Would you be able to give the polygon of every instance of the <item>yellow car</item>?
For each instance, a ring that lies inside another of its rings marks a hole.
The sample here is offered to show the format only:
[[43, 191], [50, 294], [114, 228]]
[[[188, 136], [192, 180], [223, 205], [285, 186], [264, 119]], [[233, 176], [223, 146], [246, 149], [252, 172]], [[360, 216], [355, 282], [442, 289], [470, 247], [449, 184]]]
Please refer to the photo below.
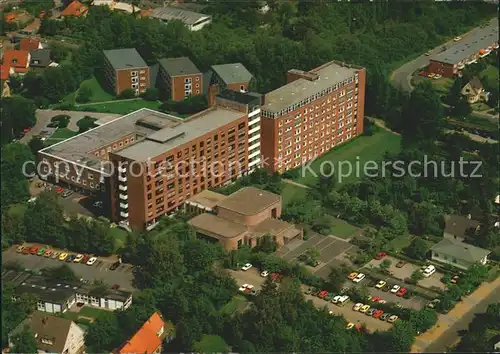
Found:
[[357, 277], [358, 273], [354, 272], [350, 274], [349, 273], [348, 279], [351, 280], [355, 279]]
[[346, 327], [346, 329], [351, 329], [356, 325], [353, 323], [348, 323]]
[[363, 306], [358, 310], [362, 313], [366, 313], [370, 308], [370, 305], [365, 305]]
[[59, 255], [59, 260], [62, 261], [64, 261], [68, 256], [68, 254], [66, 253], [61, 253], [60, 257]]
[[377, 286], [374, 286], [378, 289], [382, 289], [387, 283], [385, 281], [381, 280], [375, 285]]

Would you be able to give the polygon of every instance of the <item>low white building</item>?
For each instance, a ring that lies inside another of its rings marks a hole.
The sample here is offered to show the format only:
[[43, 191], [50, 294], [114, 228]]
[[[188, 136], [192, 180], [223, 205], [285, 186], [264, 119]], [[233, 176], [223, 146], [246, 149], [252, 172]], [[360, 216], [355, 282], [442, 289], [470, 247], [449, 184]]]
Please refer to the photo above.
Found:
[[191, 11], [169, 7], [165, 6], [154, 9], [148, 16], [148, 17], [157, 19], [161, 21], [166, 22], [176, 20], [183, 22], [187, 28], [191, 31], [196, 31], [200, 30], [204, 27], [212, 22], [212, 16]]

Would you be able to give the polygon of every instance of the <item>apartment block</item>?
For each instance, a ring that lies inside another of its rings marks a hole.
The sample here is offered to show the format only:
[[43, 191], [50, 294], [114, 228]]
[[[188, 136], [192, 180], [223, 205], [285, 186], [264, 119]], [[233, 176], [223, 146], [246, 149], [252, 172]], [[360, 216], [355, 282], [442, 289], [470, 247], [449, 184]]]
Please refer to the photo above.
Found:
[[104, 75], [110, 88], [117, 96], [127, 89], [133, 89], [136, 95], [143, 94], [150, 85], [150, 74], [148, 65], [146, 63], [136, 50], [132, 48], [125, 49], [117, 49], [104, 51]]
[[96, 128], [39, 151], [38, 156], [40, 178], [89, 196], [94, 199], [103, 201], [103, 208], [111, 219], [125, 227], [140, 231], [154, 227], [160, 217], [180, 207], [186, 199], [206, 189], [221, 186], [253, 171], [260, 166], [260, 98], [249, 94], [228, 91], [220, 93], [214, 106], [184, 120], [170, 115], [147, 109], [143, 109], [104, 123]]
[[211, 76], [208, 91], [208, 101], [211, 106], [215, 101], [215, 97], [220, 91], [228, 89], [240, 92], [248, 92], [248, 88], [251, 80], [253, 79], [253, 75], [247, 70], [243, 64], [239, 63], [231, 63], [229, 64], [213, 65], [210, 72]]
[[332, 61], [308, 72], [292, 69], [287, 74], [287, 84], [265, 95], [262, 107], [262, 153], [265, 168], [272, 172], [282, 173], [286, 171], [300, 166], [322, 155], [332, 148], [349, 141], [363, 133], [364, 105], [366, 72], [364, 68], [336, 61]]
[[159, 80], [158, 84], [163, 92], [161, 93], [170, 99], [177, 101], [181, 101], [188, 97], [202, 94], [203, 86], [203, 74], [188, 57], [180, 57], [178, 58], [167, 58], [159, 60], [160, 67], [159, 70]]

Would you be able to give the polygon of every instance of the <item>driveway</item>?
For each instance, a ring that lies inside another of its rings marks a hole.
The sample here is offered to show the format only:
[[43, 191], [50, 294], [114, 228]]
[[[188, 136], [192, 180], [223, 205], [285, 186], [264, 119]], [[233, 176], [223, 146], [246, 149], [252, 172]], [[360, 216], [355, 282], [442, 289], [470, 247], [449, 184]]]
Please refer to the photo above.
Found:
[[135, 290], [132, 284], [133, 277], [132, 270], [132, 266], [128, 264], [123, 264], [114, 271], [108, 270], [116, 259], [102, 258], [98, 258], [98, 261], [92, 266], [88, 266], [84, 264], [63, 262], [58, 260], [34, 255], [24, 255], [15, 252], [15, 248], [13, 247], [2, 252], [2, 264], [14, 262], [21, 264], [24, 268], [33, 269], [39, 269], [55, 267], [65, 264], [69, 266], [79, 278], [92, 281], [99, 280], [110, 286], [117, 284], [123, 289], [132, 291]]
[[[431, 55], [429, 56], [422, 55], [415, 59], [405, 64], [392, 72], [391, 76], [391, 80], [393, 84], [401, 88], [406, 91], [410, 91], [414, 88], [410, 83], [412, 74], [419, 69], [425, 67], [429, 64], [429, 58], [433, 55], [442, 52], [442, 47], [446, 46], [447, 48], [456, 43], [452, 40], [441, 44], [437, 47], [431, 50]], [[466, 38], [471, 32], [479, 28], [479, 27], [473, 29], [460, 37]]]
[[116, 114], [102, 113], [93, 112], [73, 111], [54, 110], [48, 109], [37, 109], [35, 114], [37, 121], [35, 125], [20, 141], [23, 143], [28, 143], [34, 135], [35, 136], [40, 135], [42, 130], [46, 130], [46, 126], [50, 123], [51, 118], [57, 115], [67, 115], [71, 117], [71, 119], [67, 128], [71, 130], [76, 132], [79, 130], [76, 124], [79, 120], [85, 116], [90, 116], [99, 119], [103, 117], [113, 116], [117, 117], [121, 116]]
[[[392, 263], [388, 269], [391, 273], [393, 277], [402, 280], [410, 278], [413, 272], [420, 269], [420, 266], [408, 262], [402, 267], [397, 269], [396, 264], [401, 260], [394, 257], [388, 256], [381, 260], [372, 260], [366, 265], [369, 267], [379, 268], [384, 259], [389, 259]], [[436, 287], [442, 290], [446, 290], [446, 286], [441, 282], [441, 278], [445, 275], [437, 270], [434, 274], [427, 278], [422, 279], [417, 283], [418, 285], [432, 290], [432, 287]]]
[[288, 261], [296, 261], [298, 257], [308, 249], [314, 247], [320, 251], [319, 262], [320, 260], [320, 265], [315, 268], [308, 267], [316, 275], [322, 277], [327, 277], [332, 266], [339, 266], [345, 263], [350, 263], [346, 255], [347, 252], [355, 252], [358, 248], [342, 239], [332, 236], [324, 236], [309, 232], [309, 236], [308, 240], [294, 240], [278, 250], [277, 255]]

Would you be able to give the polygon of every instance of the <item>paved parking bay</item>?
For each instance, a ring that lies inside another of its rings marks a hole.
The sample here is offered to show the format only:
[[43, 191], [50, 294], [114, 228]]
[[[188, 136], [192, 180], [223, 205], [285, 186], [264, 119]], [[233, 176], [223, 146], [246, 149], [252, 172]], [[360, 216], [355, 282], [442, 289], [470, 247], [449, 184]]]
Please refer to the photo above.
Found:
[[256, 290], [260, 290], [266, 278], [260, 276], [259, 270], [254, 267], [246, 271], [238, 270], [231, 270], [229, 271], [231, 275], [236, 281], [238, 286], [245, 284], [253, 285]]
[[120, 288], [126, 290], [135, 290], [132, 284], [133, 277], [132, 270], [132, 266], [128, 264], [123, 264], [113, 272], [108, 268], [114, 263], [110, 260], [106, 259], [100, 259], [92, 266], [88, 266], [84, 264], [63, 262], [56, 259], [46, 258], [42, 256], [31, 255], [27, 255], [16, 253], [14, 247], [2, 252], [2, 264], [17, 262], [24, 268], [35, 269], [51, 268], [66, 264], [73, 270], [78, 277], [91, 281], [100, 280], [106, 284], [111, 286], [115, 284], [120, 285]]

